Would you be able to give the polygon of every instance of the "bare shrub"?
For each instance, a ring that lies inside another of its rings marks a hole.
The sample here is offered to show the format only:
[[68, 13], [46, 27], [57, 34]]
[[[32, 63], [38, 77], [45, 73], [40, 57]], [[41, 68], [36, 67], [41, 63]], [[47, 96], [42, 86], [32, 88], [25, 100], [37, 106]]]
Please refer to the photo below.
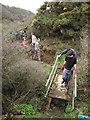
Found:
[[2, 65], [2, 85], [3, 103], [3, 109], [4, 111], [10, 108], [9, 107], [9, 106], [17, 104], [22, 101], [23, 98], [25, 103], [26, 102], [25, 98], [28, 92], [28, 96], [27, 101], [31, 99], [31, 98], [35, 96], [40, 96], [38, 95], [42, 94], [43, 88], [46, 82], [48, 75], [48, 73], [43, 69], [43, 65], [38, 62], [33, 61], [26, 57], [26, 55], [22, 53], [23, 49], [20, 43], [16, 42], [16, 41], [12, 43], [11, 42], [7, 42], [4, 40], [3, 39], [2, 49], [3, 47], [3, 51], [2, 58], [3, 56]]

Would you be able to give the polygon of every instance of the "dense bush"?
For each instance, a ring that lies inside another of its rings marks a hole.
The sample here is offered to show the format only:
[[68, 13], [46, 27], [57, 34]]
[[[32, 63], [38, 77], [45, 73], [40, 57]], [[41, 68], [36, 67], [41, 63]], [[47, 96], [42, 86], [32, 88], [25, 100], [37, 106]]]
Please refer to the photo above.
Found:
[[56, 36], [64, 39], [69, 38], [73, 38], [75, 39], [79, 37], [81, 35], [79, 35], [81, 30], [84, 25], [85, 27], [85, 24], [88, 24], [88, 10], [89, 8], [88, 3], [82, 3], [76, 2], [78, 3], [72, 2], [73, 3], [63, 2], [64, 3], [58, 2], [45, 2], [38, 10], [38, 12], [35, 17], [34, 21], [32, 22], [32, 26], [36, 33], [37, 34], [43, 33], [42, 34], [41, 36]]
[[[31, 98], [36, 96], [38, 97], [43, 96], [44, 88], [48, 75], [48, 74], [45, 70], [43, 65], [38, 62], [33, 61], [27, 56], [28, 55], [23, 53], [23, 49], [21, 45], [16, 42], [10, 43], [12, 42], [7, 42], [3, 41], [3, 52], [2, 69], [2, 85], [3, 103], [3, 109], [8, 109], [9, 109], [9, 105], [14, 105], [23, 102], [23, 100], [27, 102], [29, 102]], [[8, 108], [7, 107], [8, 105]]]

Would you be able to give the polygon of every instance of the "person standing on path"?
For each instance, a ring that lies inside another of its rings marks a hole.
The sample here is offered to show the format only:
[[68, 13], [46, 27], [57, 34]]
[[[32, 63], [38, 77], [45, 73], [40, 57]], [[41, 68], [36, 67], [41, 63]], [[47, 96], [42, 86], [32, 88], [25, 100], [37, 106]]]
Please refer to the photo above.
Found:
[[28, 48], [28, 45], [27, 47], [25, 37], [23, 37], [23, 41], [22, 42], [23, 48]]
[[36, 44], [35, 43], [37, 39], [36, 36], [32, 33], [34, 32], [31, 32], [32, 40], [32, 44], [31, 42], [32, 46]]
[[16, 41], [18, 39], [18, 35], [17, 31], [14, 35], [16, 36]]
[[34, 52], [35, 43], [37, 38], [36, 37], [33, 32], [31, 32], [32, 40], [31, 44], [30, 45], [32, 52]]
[[41, 61], [40, 56], [40, 50], [39, 41], [40, 40], [36, 39], [35, 46], [35, 53], [33, 59], [34, 61], [37, 54], [38, 57], [38, 61], [42, 62]]

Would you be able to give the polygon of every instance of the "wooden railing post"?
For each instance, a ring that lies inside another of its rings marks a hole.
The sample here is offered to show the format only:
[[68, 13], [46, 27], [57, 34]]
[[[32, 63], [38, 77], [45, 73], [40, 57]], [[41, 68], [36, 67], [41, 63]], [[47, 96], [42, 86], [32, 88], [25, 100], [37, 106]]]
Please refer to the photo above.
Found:
[[75, 97], [77, 97], [77, 76], [75, 72]]
[[57, 57], [54, 65], [50, 74], [46, 84], [45, 86], [47, 86], [49, 82], [54, 70], [58, 60], [58, 57]]
[[77, 81], [76, 70], [73, 72], [73, 90], [72, 103], [72, 111], [74, 108], [74, 100], [76, 96], [77, 98]]
[[73, 74], [73, 91], [72, 102], [72, 111], [74, 108], [74, 96], [75, 92], [74, 83], [74, 71]]

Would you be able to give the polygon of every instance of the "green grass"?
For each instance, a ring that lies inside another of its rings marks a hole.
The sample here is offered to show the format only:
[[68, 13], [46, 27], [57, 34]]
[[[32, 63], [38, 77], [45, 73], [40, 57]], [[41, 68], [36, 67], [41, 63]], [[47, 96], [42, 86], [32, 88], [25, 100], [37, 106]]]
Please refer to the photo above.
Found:
[[78, 115], [84, 115], [89, 116], [89, 109], [88, 111], [89, 105], [89, 100], [88, 102], [84, 102], [83, 103], [82, 98], [78, 99], [75, 100], [75, 105], [77, 103], [78, 104], [77, 108], [76, 106], [74, 110], [72, 110], [72, 106], [67, 106], [66, 109], [66, 113], [64, 115], [65, 118], [78, 118]]
[[37, 107], [36, 107], [31, 104], [20, 104], [22, 105], [18, 105], [12, 108], [9, 109], [12, 110], [22, 110], [24, 113], [24, 115], [22, 115], [22, 118], [27, 118], [28, 117], [32, 118], [35, 114], [39, 114], [41, 113], [37, 112]]
[[43, 65], [47, 72], [48, 73], [50, 73], [52, 70], [52, 66], [45, 64]]
[[62, 55], [58, 60], [59, 64], [63, 65], [63, 64], [65, 60], [66, 55]]

